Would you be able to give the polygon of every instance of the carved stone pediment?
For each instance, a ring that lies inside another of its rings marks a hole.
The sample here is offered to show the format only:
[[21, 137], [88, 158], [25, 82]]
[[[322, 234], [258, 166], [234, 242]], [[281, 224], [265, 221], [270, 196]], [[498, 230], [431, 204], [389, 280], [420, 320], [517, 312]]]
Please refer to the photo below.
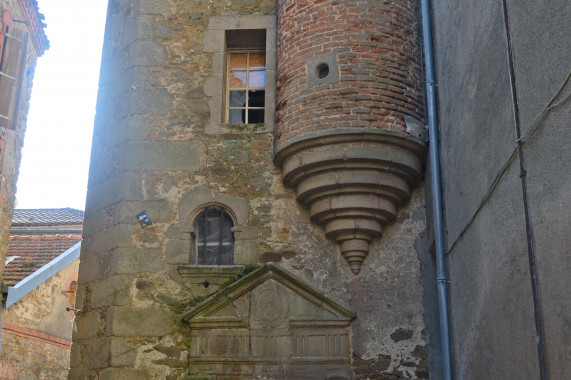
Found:
[[252, 379], [260, 376], [269, 379], [350, 379], [350, 350], [349, 327], [351, 321], [355, 316], [352, 312], [328, 298], [309, 285], [297, 279], [271, 263], [255, 271], [186, 311], [182, 317], [191, 326], [190, 361], [190, 379]]

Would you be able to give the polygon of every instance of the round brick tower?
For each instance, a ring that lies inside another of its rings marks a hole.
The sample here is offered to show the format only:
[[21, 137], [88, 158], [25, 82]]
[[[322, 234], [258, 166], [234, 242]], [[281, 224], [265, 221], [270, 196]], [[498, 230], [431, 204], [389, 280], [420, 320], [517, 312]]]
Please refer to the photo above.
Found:
[[379, 1], [361, 0], [280, 0], [278, 7], [278, 58], [277, 123], [276, 128], [277, 144], [275, 162], [282, 167], [285, 185], [296, 188], [298, 201], [309, 207], [312, 220], [324, 227], [327, 237], [338, 243], [353, 272], [358, 273], [369, 250], [369, 243], [382, 234], [382, 227], [395, 219], [397, 207], [408, 200], [411, 188], [420, 181], [425, 145], [422, 140], [423, 98], [421, 83], [420, 45], [417, 33], [415, 1], [409, 0]]

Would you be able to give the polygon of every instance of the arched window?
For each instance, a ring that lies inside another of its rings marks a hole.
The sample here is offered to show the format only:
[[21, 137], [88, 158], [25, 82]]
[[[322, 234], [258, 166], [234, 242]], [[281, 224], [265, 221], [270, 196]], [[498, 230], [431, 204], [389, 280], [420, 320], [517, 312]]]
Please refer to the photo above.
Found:
[[196, 217], [194, 226], [196, 235], [196, 245], [197, 263], [201, 265], [233, 265], [233, 259], [234, 237], [232, 231], [233, 221], [229, 214], [222, 208], [217, 206], [209, 206]]

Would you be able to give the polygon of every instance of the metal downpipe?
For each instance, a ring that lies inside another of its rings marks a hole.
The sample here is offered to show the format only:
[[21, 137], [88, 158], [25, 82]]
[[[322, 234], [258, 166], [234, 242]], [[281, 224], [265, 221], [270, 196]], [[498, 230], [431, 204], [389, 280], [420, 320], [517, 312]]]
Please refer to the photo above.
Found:
[[440, 171], [439, 150], [438, 125], [434, 71], [434, 64], [430, 10], [430, 0], [421, 0], [423, 43], [425, 67], [428, 124], [429, 132], [429, 156], [431, 167], [432, 201], [433, 205], [433, 218], [435, 238], [437, 279], [436, 277], [438, 295], [442, 364], [442, 374], [444, 380], [452, 380], [449, 318], [448, 303], [448, 283], [444, 245], [444, 240], [442, 204], [441, 175]]

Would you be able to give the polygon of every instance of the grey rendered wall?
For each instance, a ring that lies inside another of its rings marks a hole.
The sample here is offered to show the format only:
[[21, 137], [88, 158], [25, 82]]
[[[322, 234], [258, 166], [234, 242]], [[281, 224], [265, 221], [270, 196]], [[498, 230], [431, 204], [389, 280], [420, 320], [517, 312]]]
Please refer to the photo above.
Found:
[[[539, 379], [532, 297], [528, 263], [523, 203], [510, 92], [501, 0], [433, 2], [433, 18], [438, 88], [446, 237], [451, 288], [450, 297], [455, 378], [460, 379]], [[570, 252], [569, 235], [571, 176], [567, 164], [571, 159], [569, 144], [571, 47], [570, 38], [571, 2], [563, 0], [549, 1], [507, 1], [514, 53], [516, 84], [518, 94], [531, 219], [534, 232], [546, 344], [549, 379], [561, 379], [571, 372], [570, 325], [571, 305], [565, 292], [569, 277]]]

